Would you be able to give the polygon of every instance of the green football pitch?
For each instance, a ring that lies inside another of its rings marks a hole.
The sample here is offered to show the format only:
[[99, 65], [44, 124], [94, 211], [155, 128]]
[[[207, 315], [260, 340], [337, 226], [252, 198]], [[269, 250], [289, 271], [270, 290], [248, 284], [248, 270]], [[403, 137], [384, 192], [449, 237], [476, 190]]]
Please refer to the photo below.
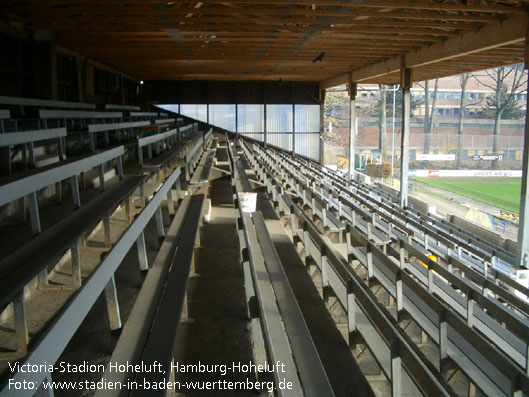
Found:
[[410, 179], [423, 183], [430, 186], [452, 192], [487, 204], [513, 212], [518, 213], [519, 209], [521, 186], [521, 178], [502, 177], [415, 177]]

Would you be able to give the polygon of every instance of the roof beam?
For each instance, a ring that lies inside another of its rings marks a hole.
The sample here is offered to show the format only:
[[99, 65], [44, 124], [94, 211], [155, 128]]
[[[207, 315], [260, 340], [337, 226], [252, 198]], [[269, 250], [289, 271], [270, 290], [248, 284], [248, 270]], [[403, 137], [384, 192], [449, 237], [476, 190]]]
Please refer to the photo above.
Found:
[[[408, 52], [404, 56], [405, 68], [413, 68], [467, 55], [523, 41], [525, 37], [526, 25], [526, 15], [513, 17], [495, 25], [483, 27], [476, 32], [467, 32], [453, 38], [445, 40], [417, 50]], [[362, 68], [351, 71], [351, 77], [353, 82], [362, 82], [400, 71], [401, 61], [400, 56], [396, 56]], [[349, 79], [349, 72], [341, 75], [322, 81], [319, 87], [328, 88], [347, 83]]]
[[[343, 10], [353, 11], [360, 8], [377, 9], [398, 9], [447, 11], [468, 12], [491, 12], [514, 13], [524, 13], [524, 9], [517, 5], [478, 4], [480, 2], [468, 2], [472, 4], [452, 4], [445, 2], [437, 2], [426, 0], [380, 0], [376, 2], [353, 2], [349, 3], [342, 1], [318, 1], [316, 9], [306, 10], [313, 14], [325, 10], [336, 12]], [[305, 6], [314, 4], [313, 0], [302, 1], [298, 0], [294, 3], [290, 0], [273, 1], [267, 0], [252, 1], [242, 0], [229, 2], [231, 6], [238, 3], [243, 7], [239, 7], [236, 11], [246, 12], [246, 7], [250, 5], [258, 10], [287, 7], [297, 9], [301, 9]], [[86, 1], [49, 1], [44, 5], [40, 5], [36, 8], [26, 3], [3, 4], [1, 8], [11, 12], [16, 11], [47, 11], [54, 5], [63, 6], [67, 3], [68, 9], [75, 12], [79, 9], [86, 9]], [[99, 2], [114, 9], [127, 13], [134, 13], [136, 9], [141, 9], [142, 12], [151, 11], [178, 13], [189, 12], [190, 8], [183, 8], [167, 7], [166, 9], [153, 7], [152, 0], [141, 2], [134, 1], [136, 7], [132, 9], [125, 7], [117, 1], [100, 0]], [[230, 7], [217, 6], [207, 8], [207, 12], [216, 13], [228, 9], [234, 10]], [[191, 6], [202, 5], [195, 0], [179, 1], [180, 4], [187, 3]], [[98, 3], [92, 0], [91, 3]]]

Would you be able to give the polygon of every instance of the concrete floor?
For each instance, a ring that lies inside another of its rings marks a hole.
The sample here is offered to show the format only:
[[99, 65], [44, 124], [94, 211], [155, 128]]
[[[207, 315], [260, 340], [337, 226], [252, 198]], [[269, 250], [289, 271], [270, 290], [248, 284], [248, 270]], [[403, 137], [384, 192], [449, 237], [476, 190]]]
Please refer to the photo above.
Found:
[[[207, 365], [241, 363], [247, 364], [252, 361], [252, 341], [247, 314], [242, 266], [239, 255], [239, 244], [232, 198], [231, 181], [229, 176], [225, 176], [211, 182], [209, 188], [212, 205], [210, 222], [204, 225], [201, 231], [201, 245], [196, 258], [196, 275], [191, 278], [188, 294], [189, 315], [193, 320], [184, 325], [184, 334], [179, 339], [179, 347], [175, 359], [181, 364], [203, 364]], [[244, 381], [248, 378], [255, 381], [255, 375], [230, 370], [224, 375], [216, 371], [205, 373], [181, 373], [176, 376], [176, 380], [181, 382], [192, 381]], [[224, 392], [203, 390], [199, 392], [188, 391], [185, 395], [228, 395]], [[249, 392], [236, 395], [256, 395]]]
[[[252, 338], [247, 317], [242, 268], [239, 256], [239, 247], [232, 202], [232, 192], [229, 176], [211, 182], [209, 191], [212, 202], [211, 221], [201, 229], [201, 248], [197, 256], [196, 269], [197, 275], [191, 279], [189, 294], [189, 311], [192, 322], [185, 324], [179, 339], [179, 348], [175, 359], [180, 363], [229, 364], [233, 362], [252, 362]], [[301, 308], [331, 383], [337, 396], [373, 396], [373, 392], [361, 372], [333, 319], [292, 243], [288, 233], [281, 223], [264, 192], [258, 192], [258, 208], [264, 215], [270, 234]], [[218, 373], [203, 374], [181, 374], [175, 379], [181, 381], [226, 379], [235, 381], [254, 377], [250, 374], [230, 373], [220, 378]], [[193, 395], [228, 395], [230, 394], [213, 392], [187, 393]], [[219, 165], [224, 159], [223, 152], [220, 148], [218, 154]], [[255, 395], [257, 392], [240, 392], [236, 395]]]

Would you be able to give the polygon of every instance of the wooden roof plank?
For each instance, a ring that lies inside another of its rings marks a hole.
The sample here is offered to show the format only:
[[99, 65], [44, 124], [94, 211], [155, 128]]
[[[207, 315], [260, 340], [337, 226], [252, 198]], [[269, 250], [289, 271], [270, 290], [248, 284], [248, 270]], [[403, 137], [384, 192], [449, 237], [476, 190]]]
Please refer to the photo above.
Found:
[[[404, 55], [406, 68], [415, 68], [420, 66], [455, 58], [510, 44], [514, 44], [525, 40], [525, 34], [527, 21], [525, 16], [515, 16], [499, 24], [484, 27], [476, 32], [467, 32], [456, 38], [446, 40]], [[400, 70], [401, 62], [400, 57], [393, 57], [383, 61], [351, 72], [351, 81], [360, 82], [396, 72]], [[319, 85], [323, 88], [328, 88], [337, 85], [344, 84], [348, 81], [349, 75], [343, 74], [324, 81]]]

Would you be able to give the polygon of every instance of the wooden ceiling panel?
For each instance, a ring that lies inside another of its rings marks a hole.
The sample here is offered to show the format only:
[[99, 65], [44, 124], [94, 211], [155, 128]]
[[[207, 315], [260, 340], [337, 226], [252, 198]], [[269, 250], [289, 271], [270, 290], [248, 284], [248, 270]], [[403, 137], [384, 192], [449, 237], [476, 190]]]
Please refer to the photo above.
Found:
[[303, 0], [241, 0], [217, 2], [202, 2], [187, 0], [168, 2], [148, 0], [18, 0], [0, 2], [0, 12], [5, 23], [28, 30], [48, 30], [53, 32], [56, 42], [142, 80], [297, 81], [321, 81], [324, 88], [349, 81], [351, 75], [357, 82], [398, 82], [398, 69], [402, 63], [411, 68], [415, 79], [436, 77], [503, 64], [515, 63], [523, 60], [526, 25], [526, 11], [523, 1], [405, 0], [369, 0], [350, 2], [339, 0], [325, 0], [315, 3]]

